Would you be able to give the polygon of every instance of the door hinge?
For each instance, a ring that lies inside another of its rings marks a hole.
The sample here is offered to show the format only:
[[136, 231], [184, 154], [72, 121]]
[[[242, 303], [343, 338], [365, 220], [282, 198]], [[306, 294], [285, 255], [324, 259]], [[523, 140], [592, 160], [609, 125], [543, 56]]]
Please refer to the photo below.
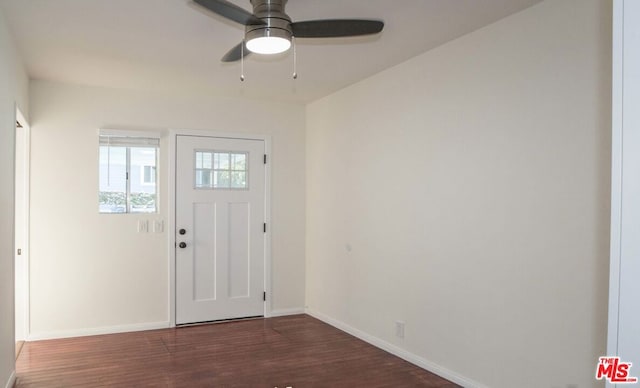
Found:
[[264, 164], [267, 164], [267, 156], [268, 155], [264, 154]]
[[266, 301], [266, 291], [264, 291], [263, 294], [263, 301]]
[[22, 255], [22, 249], [18, 248], [17, 251], [17, 255]]
[[265, 222], [263, 225], [263, 232], [266, 233], [267, 231], [267, 225]]

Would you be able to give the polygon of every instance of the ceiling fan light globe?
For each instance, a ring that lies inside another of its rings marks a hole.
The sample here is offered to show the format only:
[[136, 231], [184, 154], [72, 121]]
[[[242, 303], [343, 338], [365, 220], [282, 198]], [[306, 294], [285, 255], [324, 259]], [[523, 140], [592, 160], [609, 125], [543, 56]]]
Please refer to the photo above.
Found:
[[273, 36], [263, 36], [248, 40], [246, 44], [247, 49], [254, 53], [259, 54], [278, 54], [287, 51], [291, 46], [291, 41], [285, 38]]

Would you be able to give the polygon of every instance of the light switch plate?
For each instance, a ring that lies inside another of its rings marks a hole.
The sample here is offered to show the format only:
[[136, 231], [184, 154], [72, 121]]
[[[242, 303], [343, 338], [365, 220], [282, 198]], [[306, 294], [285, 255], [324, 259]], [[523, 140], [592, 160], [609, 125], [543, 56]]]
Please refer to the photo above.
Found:
[[148, 225], [149, 227], [148, 221], [149, 220], [139, 220], [138, 223], [138, 233], [148, 233], [149, 230]]
[[162, 220], [154, 220], [153, 223], [153, 232], [156, 233], [162, 233], [164, 230], [164, 221]]

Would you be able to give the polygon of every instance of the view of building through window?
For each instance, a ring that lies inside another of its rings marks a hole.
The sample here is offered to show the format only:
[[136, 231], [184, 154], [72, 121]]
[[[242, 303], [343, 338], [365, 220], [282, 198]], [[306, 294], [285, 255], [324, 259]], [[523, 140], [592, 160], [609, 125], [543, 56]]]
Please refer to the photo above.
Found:
[[100, 145], [99, 174], [99, 213], [155, 213], [157, 209], [157, 170], [156, 166], [157, 160], [157, 147], [133, 147]]

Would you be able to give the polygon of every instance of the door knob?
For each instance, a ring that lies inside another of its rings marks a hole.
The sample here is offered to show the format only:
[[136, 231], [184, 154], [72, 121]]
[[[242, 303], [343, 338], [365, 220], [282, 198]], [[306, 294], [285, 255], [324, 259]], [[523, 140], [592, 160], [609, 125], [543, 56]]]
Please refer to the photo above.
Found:
[[186, 234], [186, 230], [184, 229], [180, 229], [179, 232], [180, 235], [184, 235]]
[[187, 247], [187, 244], [184, 242], [180, 242], [179, 245], [179, 247], [183, 249]]

